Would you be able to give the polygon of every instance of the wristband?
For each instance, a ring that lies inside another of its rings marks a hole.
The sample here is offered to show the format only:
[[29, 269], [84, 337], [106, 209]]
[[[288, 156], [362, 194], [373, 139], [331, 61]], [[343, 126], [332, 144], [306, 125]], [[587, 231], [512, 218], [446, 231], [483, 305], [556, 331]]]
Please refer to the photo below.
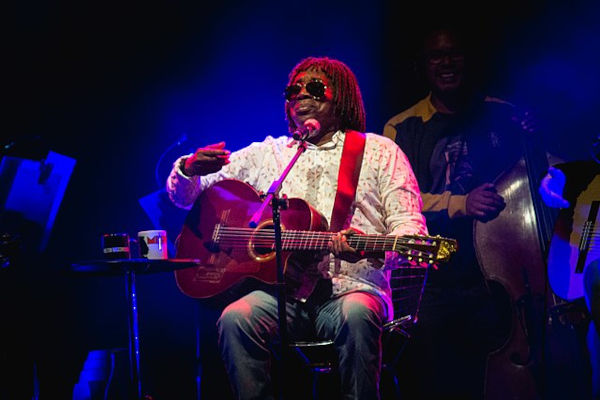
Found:
[[191, 177], [190, 175], [186, 174], [185, 169], [185, 164], [188, 157], [185, 157], [181, 159], [179, 163], [179, 169], [182, 174], [187, 177]]

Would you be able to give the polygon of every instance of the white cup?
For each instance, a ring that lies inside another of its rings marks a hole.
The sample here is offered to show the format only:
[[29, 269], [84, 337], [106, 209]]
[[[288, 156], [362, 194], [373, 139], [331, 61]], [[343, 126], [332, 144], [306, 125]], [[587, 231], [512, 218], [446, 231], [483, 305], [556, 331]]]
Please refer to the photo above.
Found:
[[168, 259], [167, 235], [165, 230], [144, 230], [137, 233], [140, 251], [140, 256], [149, 259]]

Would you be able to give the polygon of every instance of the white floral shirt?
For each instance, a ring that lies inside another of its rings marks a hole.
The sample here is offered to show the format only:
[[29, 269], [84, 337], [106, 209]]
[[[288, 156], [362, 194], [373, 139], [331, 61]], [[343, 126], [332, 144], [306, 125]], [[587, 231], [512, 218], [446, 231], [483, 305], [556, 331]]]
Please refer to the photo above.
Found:
[[[355, 200], [352, 205], [350, 226], [368, 234], [389, 234], [394, 235], [417, 234], [427, 235], [425, 219], [421, 212], [422, 202], [418, 185], [411, 167], [405, 155], [393, 141], [383, 136], [367, 133], [362, 165]], [[174, 204], [181, 208], [190, 209], [200, 192], [219, 180], [231, 178], [247, 182], [259, 191], [267, 192], [273, 181], [278, 178], [296, 153], [296, 145], [290, 145], [293, 140], [286, 136], [275, 138], [269, 136], [262, 142], [256, 142], [230, 155], [230, 163], [217, 172], [203, 177], [187, 177], [180, 171], [179, 166], [184, 156], [176, 160], [167, 182], [167, 191]], [[337, 180], [345, 135], [339, 130], [328, 143], [318, 146], [308, 143], [307, 149], [300, 157], [283, 183], [280, 193], [305, 200], [329, 220], [332, 213], [337, 187]], [[387, 251], [385, 260], [370, 258], [365, 258], [355, 263], [337, 260], [331, 255], [324, 271], [332, 280], [333, 296], [353, 291], [361, 290], [380, 296], [386, 304], [388, 320], [393, 318], [390, 283], [390, 271], [398, 262], [398, 254]]]

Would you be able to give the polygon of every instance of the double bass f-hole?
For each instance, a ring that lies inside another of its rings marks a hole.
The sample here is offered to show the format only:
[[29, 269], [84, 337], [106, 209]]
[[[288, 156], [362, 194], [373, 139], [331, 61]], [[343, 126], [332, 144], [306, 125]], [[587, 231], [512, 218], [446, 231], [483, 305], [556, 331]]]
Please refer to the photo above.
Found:
[[540, 315], [535, 311], [542, 308], [545, 300], [543, 296], [533, 294], [529, 283], [527, 271], [522, 269], [525, 292], [515, 303], [515, 310], [517, 314], [518, 327], [522, 332], [528, 345], [524, 355], [518, 352], [513, 352], [510, 356], [510, 361], [518, 366], [530, 366], [534, 361], [534, 355], [538, 353], [539, 339], [542, 334], [542, 330], [544, 315]]
[[531, 317], [531, 312], [532, 308], [531, 303], [532, 299], [530, 294], [528, 294], [519, 298], [515, 305], [519, 323], [518, 327], [523, 333], [530, 345], [526, 351], [526, 355], [524, 358], [521, 353], [513, 352], [510, 356], [510, 361], [517, 366], [527, 366], [531, 364], [532, 360], [532, 354], [531, 347], [532, 341], [530, 336], [530, 332], [532, 325], [529, 320]]

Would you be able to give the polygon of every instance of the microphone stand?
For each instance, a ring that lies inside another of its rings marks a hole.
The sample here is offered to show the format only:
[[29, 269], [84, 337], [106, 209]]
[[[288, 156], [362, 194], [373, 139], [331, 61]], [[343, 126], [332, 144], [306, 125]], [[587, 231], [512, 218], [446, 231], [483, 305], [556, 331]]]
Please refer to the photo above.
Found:
[[[278, 179], [273, 181], [260, 207], [253, 215], [249, 223], [250, 228], [255, 228], [258, 224], [261, 217], [267, 206], [270, 204], [272, 211], [272, 218], [274, 227], [277, 273], [277, 278], [278, 320], [280, 339], [280, 353], [283, 377], [287, 377], [287, 371], [286, 356], [288, 344], [286, 300], [284, 269], [282, 257], [282, 241], [281, 232], [280, 209], [285, 209], [287, 206], [287, 199], [279, 197], [281, 186], [289, 172], [300, 156], [307, 148], [306, 140], [308, 135], [298, 141], [298, 147], [296, 153]], [[282, 380], [279, 386], [279, 399], [283, 399], [284, 385]]]

